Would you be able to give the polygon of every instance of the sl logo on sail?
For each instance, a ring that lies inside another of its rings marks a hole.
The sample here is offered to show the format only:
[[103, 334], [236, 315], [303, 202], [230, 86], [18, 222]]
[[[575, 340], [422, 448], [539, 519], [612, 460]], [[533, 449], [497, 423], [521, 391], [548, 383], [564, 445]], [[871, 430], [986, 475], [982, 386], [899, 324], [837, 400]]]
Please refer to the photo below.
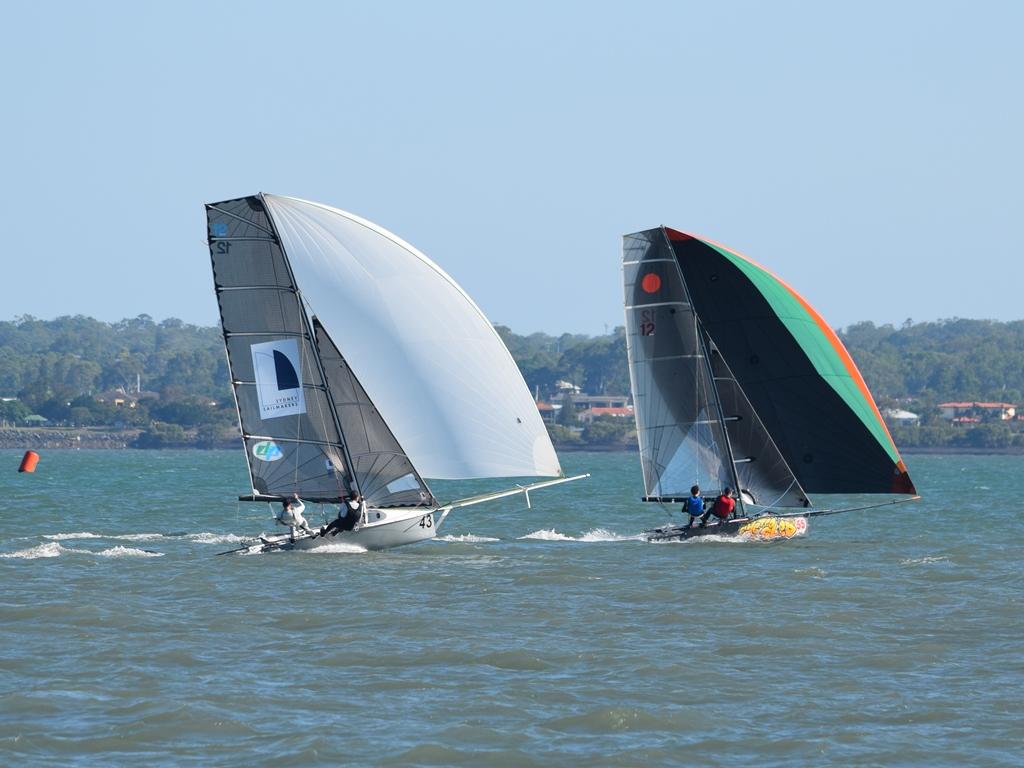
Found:
[[301, 386], [301, 370], [298, 343], [297, 339], [286, 339], [250, 345], [261, 419], [267, 419], [305, 413], [306, 409], [303, 390]]

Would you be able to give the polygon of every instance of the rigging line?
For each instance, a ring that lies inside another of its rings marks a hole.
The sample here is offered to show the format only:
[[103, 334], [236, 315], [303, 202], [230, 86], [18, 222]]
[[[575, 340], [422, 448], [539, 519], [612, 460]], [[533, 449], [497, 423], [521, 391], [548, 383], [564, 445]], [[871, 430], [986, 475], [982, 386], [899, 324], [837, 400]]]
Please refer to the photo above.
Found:
[[[340, 349], [338, 349], [339, 363], [344, 366], [344, 370], [349, 379], [350, 387], [354, 396], [358, 398], [359, 389], [363, 389], [357, 381], [351, 366], [341, 355]], [[367, 444], [368, 452], [371, 452], [370, 439], [370, 434], [366, 422], [366, 417], [363, 411], [362, 407], [358, 407], [358, 413], [364, 436]], [[369, 397], [364, 388], [363, 392], [369, 400]], [[326, 335], [326, 329], [321, 328]]]
[[772, 513], [771, 510], [765, 510], [754, 517], [760, 517], [766, 515], [783, 518], [796, 517], [811, 517], [831, 515], [854, 511], [860, 511], [885, 507], [920, 500], [922, 496], [916, 495], [911, 497], [899, 499], [893, 499], [883, 502], [873, 504], [847, 508], [815, 510], [803, 512], [783, 513]]
[[670, 522], [671, 522], [673, 518], [672, 515], [673, 511], [672, 507], [665, 502], [659, 498], [658, 503], [659, 507], [664, 511]]
[[795, 477], [786, 489], [772, 501], [770, 503], [762, 505], [755, 504], [752, 506], [761, 506], [767, 509], [773, 508], [780, 501], [791, 491], [796, 484]]
[[[328, 380], [327, 365], [317, 337], [317, 328], [328, 338], [326, 330], [318, 321], [309, 325], [312, 336], [311, 345], [315, 345], [320, 361], [320, 369], [323, 374], [323, 381], [326, 399], [334, 404], [335, 428], [339, 445], [342, 451], [343, 463], [347, 465], [344, 472], [334, 472], [339, 498], [346, 495], [342, 476], [349, 473], [354, 479], [356, 470], [353, 458], [348, 450], [342, 430], [341, 415], [334, 400], [334, 394], [330, 389]], [[315, 318], [315, 313], [305, 296], [301, 295], [300, 300], [310, 315]], [[326, 436], [328, 428], [325, 415], [321, 409], [321, 420]]]
[[[340, 364], [343, 368], [349, 379], [353, 396], [358, 398], [361, 393], [365, 402], [356, 402], [357, 411], [366, 441], [368, 454], [382, 455], [382, 452], [371, 445], [371, 434], [367, 421], [368, 414], [364, 405], [377, 414], [380, 422], [391, 441], [400, 450], [387, 452], [392, 457], [387, 460], [382, 468], [376, 472], [378, 478], [397, 457], [404, 460], [421, 491], [425, 489], [432, 498], [432, 494], [406, 453], [383, 416], [373, 403], [365, 389], [358, 380], [350, 363], [345, 358], [331, 339], [332, 344], [337, 352]], [[326, 338], [330, 339], [325, 327], [319, 326]]]

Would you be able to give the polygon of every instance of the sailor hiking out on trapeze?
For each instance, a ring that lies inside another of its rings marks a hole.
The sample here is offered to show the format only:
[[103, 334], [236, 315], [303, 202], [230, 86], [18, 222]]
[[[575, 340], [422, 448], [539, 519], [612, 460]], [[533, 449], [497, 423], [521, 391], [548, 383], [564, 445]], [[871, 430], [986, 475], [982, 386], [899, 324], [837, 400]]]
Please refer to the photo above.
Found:
[[362, 497], [357, 492], [342, 508], [344, 515], [340, 512], [336, 519], [321, 527], [319, 533], [320, 537], [334, 536], [341, 532], [358, 530], [362, 523], [364, 508]]
[[282, 508], [275, 516], [276, 523], [290, 527], [290, 536], [294, 539], [296, 528], [310, 535], [312, 532], [304, 516], [305, 506], [296, 493], [291, 498], [287, 498], [282, 501]]

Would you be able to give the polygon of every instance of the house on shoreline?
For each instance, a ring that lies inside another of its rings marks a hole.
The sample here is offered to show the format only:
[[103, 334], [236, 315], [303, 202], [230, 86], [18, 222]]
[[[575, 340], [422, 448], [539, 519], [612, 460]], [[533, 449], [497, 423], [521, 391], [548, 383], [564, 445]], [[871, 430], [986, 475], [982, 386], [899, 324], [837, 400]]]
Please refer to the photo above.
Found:
[[955, 424], [979, 423], [983, 421], [1012, 421], [1016, 415], [1016, 406], [1010, 403], [994, 402], [965, 401], [941, 403], [937, 406], [943, 418]]

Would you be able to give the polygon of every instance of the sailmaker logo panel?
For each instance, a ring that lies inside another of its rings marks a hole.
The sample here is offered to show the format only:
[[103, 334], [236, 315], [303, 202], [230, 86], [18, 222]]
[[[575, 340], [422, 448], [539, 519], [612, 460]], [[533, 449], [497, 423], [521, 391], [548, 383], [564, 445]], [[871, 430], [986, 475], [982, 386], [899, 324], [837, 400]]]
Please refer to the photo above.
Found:
[[301, 384], [302, 379], [298, 341], [293, 338], [250, 345], [261, 419], [267, 419], [306, 413], [306, 408], [303, 390]]

